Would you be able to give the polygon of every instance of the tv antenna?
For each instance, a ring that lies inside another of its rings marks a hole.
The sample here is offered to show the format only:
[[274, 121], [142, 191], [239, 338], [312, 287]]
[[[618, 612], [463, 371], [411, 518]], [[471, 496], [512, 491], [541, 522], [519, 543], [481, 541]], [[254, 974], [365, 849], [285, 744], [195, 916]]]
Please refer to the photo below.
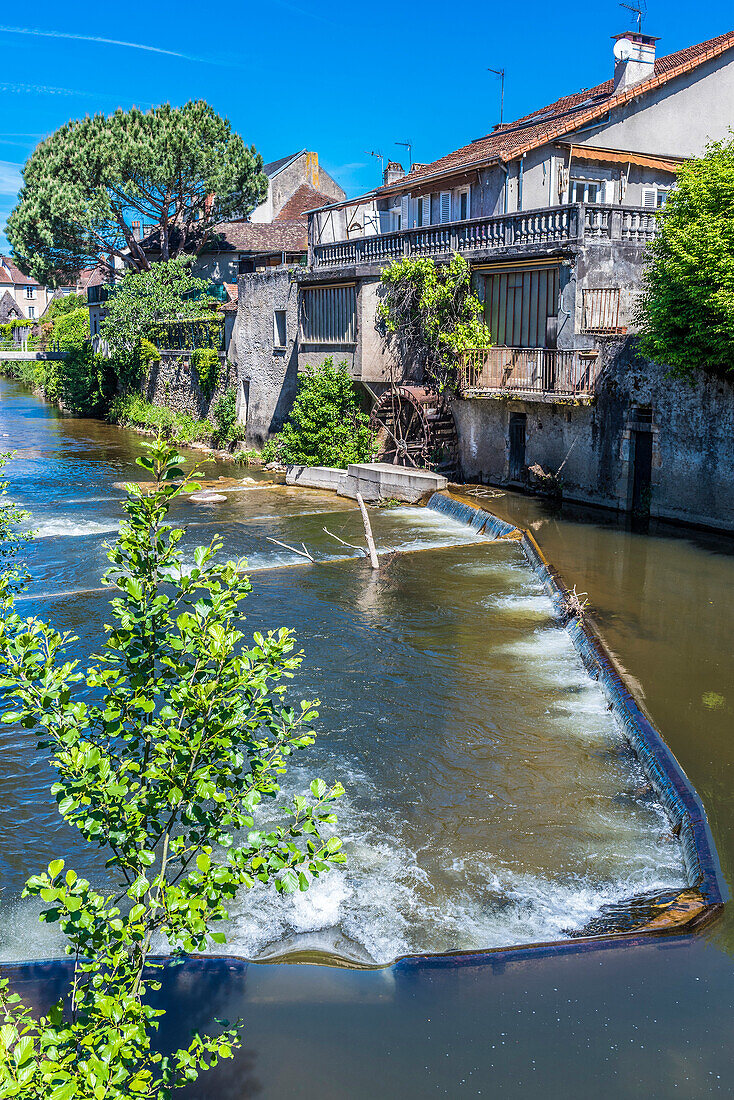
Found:
[[499, 69], [488, 68], [487, 71], [491, 72], [499, 76], [501, 81], [501, 94], [500, 113], [499, 124], [501, 125], [503, 121], [504, 88], [505, 80], [505, 68]]
[[409, 138], [404, 141], [395, 142], [395, 144], [407, 148], [409, 157], [409, 172], [412, 167], [412, 142]]
[[642, 25], [643, 15], [647, 14], [646, 4], [645, 0], [639, 0], [637, 5], [625, 3], [620, 3], [620, 6], [630, 11], [637, 21], [637, 29], [638, 33], [642, 33]]
[[381, 172], [384, 177], [384, 164], [385, 158], [383, 153], [379, 151], [365, 151], [366, 155], [369, 155], [373, 157], [379, 158], [381, 162]]

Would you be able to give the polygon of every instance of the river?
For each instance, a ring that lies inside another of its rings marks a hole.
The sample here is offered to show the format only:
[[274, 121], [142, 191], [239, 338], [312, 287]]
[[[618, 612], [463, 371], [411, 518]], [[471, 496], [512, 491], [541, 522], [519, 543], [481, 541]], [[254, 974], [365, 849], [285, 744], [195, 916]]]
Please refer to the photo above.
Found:
[[[679, 849], [656, 805], [643, 796], [641, 775], [515, 545], [485, 541], [446, 517], [407, 507], [373, 513], [379, 548], [398, 550], [375, 578], [322, 531], [325, 525], [351, 543], [359, 538], [359, 516], [349, 504], [327, 494], [257, 483], [208, 506], [182, 500], [172, 521], [189, 525], [186, 548], [221, 532], [228, 554], [248, 556], [255, 588], [247, 607], [249, 627], [294, 626], [307, 655], [295, 691], [323, 699], [320, 742], [289, 772], [288, 790], [297, 790], [314, 774], [341, 778], [348, 790], [339, 825], [350, 857], [346, 873], [332, 873], [295, 902], [247, 894], [231, 914], [227, 951], [261, 961], [307, 950], [310, 957], [384, 964], [401, 955], [529, 943], [562, 937], [633, 893], [673, 890], [683, 882]], [[732, 1009], [731, 920], [728, 914], [703, 936], [586, 955], [576, 950], [546, 960], [524, 954], [457, 966], [402, 963], [373, 971], [264, 964], [232, 970], [205, 961], [195, 985], [176, 977], [176, 996], [193, 1017], [211, 996], [218, 1011], [248, 1019], [247, 1051], [234, 1074], [196, 1095], [373, 1096], [375, 1062], [385, 1068], [384, 1095], [586, 1094], [584, 1081], [602, 1095], [706, 1095], [729, 1090], [732, 1055], [720, 1047]], [[562, 516], [538, 501], [499, 493], [485, 504], [499, 515], [532, 528], [546, 553], [570, 583], [587, 592], [598, 627], [705, 801], [726, 875], [732, 868], [732, 543], [676, 530], [636, 535], [602, 516]], [[13, 383], [1, 382], [0, 447], [17, 452], [9, 473], [15, 497], [30, 510], [37, 536], [28, 553], [33, 584], [21, 607], [79, 635], [78, 653], [88, 652], [100, 638], [106, 595], [98, 591], [106, 541], [118, 529], [121, 483], [135, 476], [141, 438], [97, 422], [64, 418]], [[18, 896], [25, 876], [59, 852], [102, 885], [103, 866], [59, 820], [47, 794], [50, 771], [29, 737], [16, 731], [3, 735], [0, 951], [5, 959], [51, 958], [59, 949]], [[266, 535], [311, 548], [319, 563], [313, 567], [267, 542]], [[293, 1055], [279, 1059], [274, 1031], [287, 1034]], [[232, 467], [213, 464], [206, 477], [232, 476]]]

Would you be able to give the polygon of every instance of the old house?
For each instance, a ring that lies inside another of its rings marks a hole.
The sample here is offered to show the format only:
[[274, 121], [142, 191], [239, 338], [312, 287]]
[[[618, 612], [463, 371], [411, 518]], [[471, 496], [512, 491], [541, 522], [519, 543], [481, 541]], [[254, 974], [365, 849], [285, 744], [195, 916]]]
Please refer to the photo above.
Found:
[[20, 317], [32, 320], [38, 320], [45, 310], [52, 291], [21, 271], [10, 257], [0, 255], [0, 309], [8, 315], [3, 320], [12, 320], [11, 314], [15, 312], [10, 303], [14, 303]]
[[[385, 429], [399, 435], [405, 422], [427, 454], [435, 411], [387, 350], [374, 325], [380, 272], [394, 257], [429, 256], [441, 262], [457, 251], [469, 260], [494, 346], [462, 363], [459, 394], [452, 406], [461, 470], [468, 479], [522, 485], [532, 464], [562, 475], [566, 497], [619, 508], [636, 508], [698, 522], [734, 522], [734, 481], [731, 477], [734, 396], [727, 380], [702, 380], [692, 401], [683, 384], [666, 379], [664, 368], [638, 361], [630, 344], [646, 246], [656, 232], [656, 210], [664, 204], [683, 159], [703, 152], [708, 142], [725, 138], [734, 119], [734, 32], [663, 57], [654, 36], [625, 31], [610, 44], [610, 77], [596, 86], [571, 93], [405, 174], [399, 165], [389, 165], [382, 186], [358, 198], [329, 203], [309, 216], [309, 269], [298, 273], [298, 299], [286, 306], [287, 332], [280, 352], [285, 388], [292, 389], [294, 372], [330, 353], [348, 362], [353, 375], [377, 402], [389, 390], [389, 409], [402, 401], [418, 409], [402, 418], [393, 412]], [[250, 390], [258, 384], [258, 354], [276, 424], [273, 345], [259, 350], [240, 340], [240, 359], [251, 361]], [[396, 459], [404, 460], [414, 441], [408, 439]]]

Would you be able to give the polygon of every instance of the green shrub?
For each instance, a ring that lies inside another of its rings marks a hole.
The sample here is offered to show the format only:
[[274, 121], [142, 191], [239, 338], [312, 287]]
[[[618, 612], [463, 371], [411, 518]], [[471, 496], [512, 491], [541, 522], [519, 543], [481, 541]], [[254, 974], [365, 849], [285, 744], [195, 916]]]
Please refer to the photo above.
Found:
[[58, 341], [61, 351], [69, 351], [82, 348], [85, 343], [90, 340], [89, 311], [85, 308], [80, 308], [61, 315], [58, 319], [54, 320], [52, 338]]
[[49, 304], [43, 316], [44, 321], [53, 321], [57, 318], [63, 315], [77, 310], [86, 307], [86, 301], [83, 295], [73, 294], [53, 299]]
[[234, 386], [229, 386], [223, 395], [217, 400], [212, 409], [211, 414], [215, 427], [213, 441], [216, 446], [226, 445], [244, 438], [244, 426], [239, 422], [237, 414], [237, 394]]
[[211, 348], [199, 348], [192, 352], [191, 362], [197, 373], [200, 387], [202, 392], [207, 399], [211, 397], [217, 382], [219, 370], [219, 356], [217, 351]]
[[117, 397], [111, 402], [108, 415], [110, 421], [121, 425], [154, 430], [166, 438], [182, 443], [188, 443], [209, 440], [215, 431], [214, 426], [207, 420], [196, 420], [188, 414], [172, 410], [168, 407], [149, 404], [136, 392]]
[[374, 451], [374, 437], [367, 414], [361, 410], [357, 391], [351, 379], [345, 361], [334, 367], [333, 358], [329, 356], [320, 368], [308, 368], [299, 380], [298, 393], [287, 422], [281, 433], [266, 444], [262, 453], [263, 462], [279, 461], [289, 465], [322, 465], [345, 468], [351, 463], [370, 461]]

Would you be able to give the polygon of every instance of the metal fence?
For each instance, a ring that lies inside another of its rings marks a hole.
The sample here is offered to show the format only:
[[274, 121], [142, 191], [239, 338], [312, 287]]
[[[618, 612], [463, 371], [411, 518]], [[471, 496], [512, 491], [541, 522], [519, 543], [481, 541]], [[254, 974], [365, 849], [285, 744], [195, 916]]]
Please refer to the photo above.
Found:
[[498, 347], [465, 352], [459, 362], [459, 389], [463, 396], [479, 396], [483, 393], [520, 393], [566, 396], [589, 396], [594, 393], [599, 369], [598, 353], [582, 351], [562, 351], [539, 348], [530, 349]]

